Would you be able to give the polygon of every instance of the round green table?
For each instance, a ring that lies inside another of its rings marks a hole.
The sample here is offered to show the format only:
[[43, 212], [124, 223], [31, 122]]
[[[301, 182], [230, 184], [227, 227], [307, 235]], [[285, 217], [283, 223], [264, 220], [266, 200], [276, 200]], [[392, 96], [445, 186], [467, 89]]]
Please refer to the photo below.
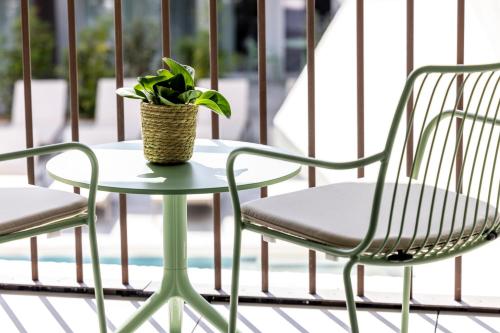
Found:
[[[272, 147], [243, 142], [220, 140], [197, 139], [195, 144], [193, 158], [187, 163], [170, 166], [165, 166], [149, 163], [143, 156], [142, 141], [127, 141], [91, 146], [97, 157], [99, 164], [99, 173], [98, 190], [111, 192], [143, 194], [151, 195], [156, 194], [163, 195], [163, 254], [164, 270], [160, 287], [142, 306], [137, 312], [122, 325], [118, 332], [132, 332], [153, 315], [155, 311], [168, 302], [170, 313], [170, 332], [181, 332], [182, 322], [184, 300], [222, 332], [227, 332], [227, 322], [191, 285], [187, 272], [187, 205], [186, 196], [190, 194], [228, 192], [226, 173], [226, 161], [229, 153], [236, 148], [245, 147], [255, 147], [279, 151]], [[240, 190], [261, 187], [277, 183], [295, 176], [301, 170], [298, 165], [256, 156], [243, 156], [237, 160], [235, 167], [236, 181]], [[54, 179], [73, 186], [89, 188], [90, 163], [80, 151], [69, 151], [53, 157], [47, 164], [47, 172]]]

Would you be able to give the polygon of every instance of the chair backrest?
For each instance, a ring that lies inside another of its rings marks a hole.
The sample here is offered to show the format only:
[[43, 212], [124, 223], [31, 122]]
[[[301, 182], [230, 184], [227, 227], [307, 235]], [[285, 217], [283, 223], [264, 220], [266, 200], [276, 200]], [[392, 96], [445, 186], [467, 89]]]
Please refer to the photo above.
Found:
[[[219, 91], [226, 97], [232, 108], [232, 115], [230, 119], [219, 117], [221, 138], [232, 140], [236, 140], [240, 139], [248, 118], [249, 108], [249, 95], [250, 87], [248, 79], [244, 78], [223, 78], [219, 80]], [[204, 108], [198, 112], [197, 129], [197, 137], [204, 138], [211, 138], [211, 111]], [[204, 88], [210, 88], [210, 81], [207, 79], [201, 79], [197, 81], [197, 85]]]
[[[498, 157], [500, 150], [500, 63], [487, 65], [455, 66], [428, 66], [417, 69], [408, 78], [398, 105], [390, 130], [385, 148], [387, 158], [381, 166], [372, 215], [372, 224], [377, 222], [382, 195], [391, 202], [387, 223], [377, 223], [384, 228], [385, 240], [373, 256], [391, 256], [397, 250], [406, 258], [408, 254], [415, 258], [457, 253], [486, 239], [495, 238], [497, 230], [500, 226], [499, 206], [500, 194], [500, 163]], [[413, 235], [402, 248], [401, 236], [408, 227], [413, 228]], [[408, 219], [408, 206], [417, 204], [417, 214]], [[394, 186], [384, 191], [383, 183], [396, 183], [404, 186]], [[416, 238], [422, 237], [422, 229], [424, 238], [415, 243]], [[452, 222], [444, 223], [445, 215]], [[437, 235], [429, 236], [438, 229]]]
[[[67, 103], [67, 82], [62, 79], [39, 79], [31, 81], [33, 122], [35, 145], [53, 143], [58, 132], [64, 126]], [[15, 83], [12, 110], [12, 126], [22, 128], [25, 126], [24, 88], [23, 81], [20, 80]]]

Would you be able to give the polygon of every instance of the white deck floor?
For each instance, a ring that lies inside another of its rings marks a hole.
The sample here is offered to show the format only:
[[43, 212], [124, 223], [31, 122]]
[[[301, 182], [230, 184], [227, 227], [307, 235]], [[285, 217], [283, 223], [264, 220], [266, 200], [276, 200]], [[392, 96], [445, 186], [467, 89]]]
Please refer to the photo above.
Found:
[[[98, 332], [94, 301], [87, 299], [35, 296], [0, 295], [0, 322], [2, 333], [27, 332]], [[338, 310], [240, 306], [239, 327], [242, 332], [268, 332], [272, 333], [283, 332], [348, 332], [348, 320], [346, 311]], [[489, 317], [440, 315], [436, 325], [437, 313], [430, 314], [412, 314], [410, 321], [410, 332], [421, 333], [441, 332], [446, 333], [483, 333], [500, 332], [500, 318]], [[373, 312], [359, 311], [360, 325], [362, 332], [399, 332], [399, 314], [392, 312]], [[108, 324], [108, 330], [113, 331], [143, 303], [130, 301], [106, 300], [106, 305]], [[187, 305], [184, 312], [183, 332], [216, 332], [216, 330]], [[168, 307], [164, 307], [150, 320], [141, 327], [137, 332], [168, 332]], [[227, 305], [215, 305], [216, 309], [224, 316], [228, 315]]]
[[[29, 332], [97, 332], [97, 326], [94, 301], [90, 299], [33, 295], [0, 294], [0, 333]], [[340, 309], [331, 310], [315, 308], [288, 308], [256, 306], [240, 306], [239, 326], [242, 332], [269, 332], [273, 333], [290, 332], [349, 332], [347, 311]], [[418, 333], [484, 333], [500, 332], [500, 317], [461, 316], [432, 313], [413, 313], [411, 317], [411, 332]], [[271, 290], [273, 295], [284, 297], [314, 297], [307, 294], [304, 283], [307, 279], [306, 273], [288, 272], [271, 272]], [[361, 332], [374, 333], [399, 332], [399, 312], [377, 312], [359, 311]], [[61, 278], [74, 271], [74, 264], [60, 264], [41, 262], [40, 267], [41, 283], [52, 285], [77, 285], [73, 278]], [[123, 300], [106, 300], [108, 327], [111, 333], [143, 303], [143, 302]], [[29, 280], [29, 262], [0, 260], [0, 282], [5, 283], [34, 283]], [[367, 281], [367, 297], [377, 301], [378, 294], [369, 290], [387, 290], [386, 300], [399, 302], [399, 294], [393, 292], [400, 289], [400, 276], [384, 277], [370, 276]], [[131, 286], [138, 289], [154, 290], [161, 275], [161, 268], [130, 266]], [[338, 274], [318, 273], [318, 296], [324, 298], [342, 298], [341, 280]], [[216, 332], [216, 330], [188, 306], [186, 306], [182, 332]], [[212, 288], [213, 271], [209, 269], [190, 269], [189, 273], [195, 287], [202, 293], [216, 293]], [[164, 307], [148, 322], [143, 325], [138, 332], [168, 332], [168, 307]], [[242, 274], [242, 294], [265, 296], [257, 290], [261, 274], [256, 271], [247, 271]], [[122, 287], [119, 283], [120, 266], [114, 265], [102, 265], [105, 287]], [[229, 270], [223, 270], [223, 288], [226, 293], [229, 289]], [[86, 264], [84, 270], [86, 283], [92, 284], [90, 267]], [[214, 305], [224, 317], [228, 316], [228, 305]], [[429, 300], [427, 296], [418, 294], [415, 297], [418, 302], [425, 302]], [[424, 283], [424, 274], [416, 275], [415, 282]], [[447, 296], [441, 296], [446, 300], [452, 300]]]

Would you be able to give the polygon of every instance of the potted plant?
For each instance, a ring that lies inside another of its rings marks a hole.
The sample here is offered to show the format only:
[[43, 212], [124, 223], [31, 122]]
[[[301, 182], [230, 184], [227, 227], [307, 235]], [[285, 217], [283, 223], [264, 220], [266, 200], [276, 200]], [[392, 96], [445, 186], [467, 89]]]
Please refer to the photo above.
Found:
[[175, 164], [187, 161], [192, 157], [194, 141], [196, 134], [196, 118], [198, 107], [202, 105], [222, 116], [229, 118], [231, 114], [231, 108], [225, 97], [217, 91], [195, 88], [195, 71], [192, 67], [181, 64], [169, 58], [162, 58], [169, 69], [159, 69], [156, 75], [149, 75], [142, 77], [138, 77], [138, 84], [131, 88], [125, 87], [117, 89], [116, 93], [123, 97], [142, 100], [141, 107], [141, 118], [144, 153], [147, 160], [154, 163], [165, 164]]

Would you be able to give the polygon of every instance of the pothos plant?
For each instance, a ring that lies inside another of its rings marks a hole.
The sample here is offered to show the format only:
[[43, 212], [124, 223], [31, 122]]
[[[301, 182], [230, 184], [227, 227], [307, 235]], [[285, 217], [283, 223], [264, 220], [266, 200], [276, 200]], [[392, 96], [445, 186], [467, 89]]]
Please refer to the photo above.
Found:
[[133, 87], [125, 87], [117, 89], [116, 93], [121, 96], [126, 98], [139, 99], [146, 103], [158, 105], [173, 106], [181, 104], [191, 104], [204, 106], [222, 116], [229, 118], [231, 115], [231, 109], [229, 104], [225, 97], [217, 91], [197, 88], [195, 85], [195, 71], [192, 67], [181, 64], [170, 58], [163, 58], [164, 63], [168, 66], [168, 69], [159, 69], [156, 75], [149, 75], [142, 77], [138, 77], [138, 83]]

